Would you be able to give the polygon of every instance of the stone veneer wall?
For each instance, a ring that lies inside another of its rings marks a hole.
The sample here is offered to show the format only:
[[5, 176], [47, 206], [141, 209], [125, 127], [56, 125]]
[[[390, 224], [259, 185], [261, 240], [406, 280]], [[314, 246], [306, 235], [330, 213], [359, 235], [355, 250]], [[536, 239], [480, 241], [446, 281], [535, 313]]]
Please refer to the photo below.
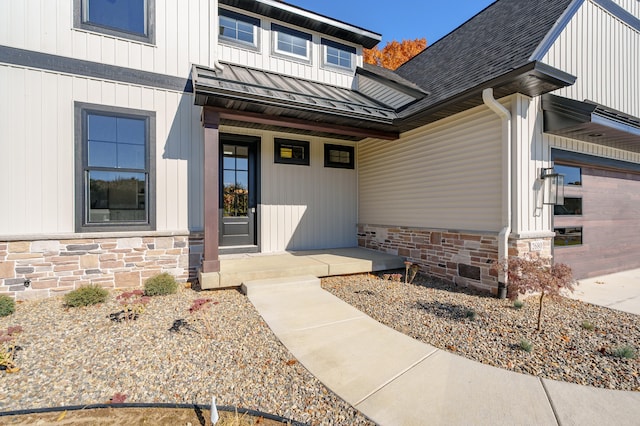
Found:
[[[433, 229], [371, 225], [358, 225], [358, 242], [359, 246], [401, 256], [421, 266], [421, 272], [467, 287], [471, 287], [497, 294], [498, 282], [498, 272], [492, 267], [498, 258], [498, 234], [464, 232]], [[534, 238], [509, 238], [509, 257], [540, 256], [551, 259], [552, 253], [553, 237], [545, 236]]]
[[405, 257], [410, 261], [421, 266], [421, 272], [467, 287], [472, 287], [497, 294], [497, 271], [491, 269], [498, 256], [498, 234], [462, 232], [421, 228], [369, 225], [358, 225], [358, 240], [359, 246]]
[[[95, 284], [108, 288], [135, 287], [141, 286], [146, 278], [164, 272], [170, 273], [183, 282], [195, 278], [203, 250], [202, 234], [188, 235], [55, 239], [0, 241], [0, 294], [8, 294], [19, 300], [44, 298], [69, 291], [84, 285]], [[24, 284], [26, 280], [30, 281], [28, 288]]]

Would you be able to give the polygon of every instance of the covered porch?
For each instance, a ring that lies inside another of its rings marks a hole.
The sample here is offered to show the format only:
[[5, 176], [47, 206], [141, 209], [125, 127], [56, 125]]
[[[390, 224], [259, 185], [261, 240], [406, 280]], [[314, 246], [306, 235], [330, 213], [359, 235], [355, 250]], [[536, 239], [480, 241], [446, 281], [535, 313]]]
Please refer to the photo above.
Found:
[[291, 251], [275, 254], [244, 254], [224, 255], [220, 256], [219, 280], [202, 280], [200, 284], [203, 289], [231, 287], [238, 287], [247, 281], [308, 275], [319, 277], [371, 272], [393, 269], [404, 268], [404, 258], [394, 255], [361, 248], [339, 248], [333, 249], [298, 251]]

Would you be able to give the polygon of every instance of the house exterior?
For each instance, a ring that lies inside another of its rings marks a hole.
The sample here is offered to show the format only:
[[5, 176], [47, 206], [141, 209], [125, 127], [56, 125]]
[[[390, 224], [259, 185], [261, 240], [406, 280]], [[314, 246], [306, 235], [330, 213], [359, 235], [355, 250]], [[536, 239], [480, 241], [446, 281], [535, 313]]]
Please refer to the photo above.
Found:
[[[571, 264], [580, 277], [640, 266], [639, 244], [633, 237], [640, 228], [640, 88], [636, 79], [640, 66], [640, 6], [636, 0], [499, 0], [394, 72], [363, 64], [362, 49], [374, 47], [382, 38], [377, 33], [275, 0], [114, 1], [92, 0], [11, 0], [0, 4], [0, 192], [5, 206], [0, 211], [0, 292], [22, 299], [44, 297], [90, 283], [118, 287], [139, 285], [144, 278], [165, 270], [184, 280], [198, 276], [204, 289], [219, 287], [220, 256], [226, 253], [271, 252], [359, 246], [399, 254], [420, 265], [425, 273], [494, 292], [505, 281], [490, 265], [501, 257], [537, 252]], [[551, 199], [558, 174], [564, 175], [565, 200]]]

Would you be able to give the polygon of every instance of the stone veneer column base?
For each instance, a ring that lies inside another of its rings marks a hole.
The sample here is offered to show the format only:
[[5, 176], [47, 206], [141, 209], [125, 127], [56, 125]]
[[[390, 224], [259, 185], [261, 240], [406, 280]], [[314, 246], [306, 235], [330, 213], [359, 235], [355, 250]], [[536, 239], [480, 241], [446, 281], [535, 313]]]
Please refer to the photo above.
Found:
[[[202, 257], [202, 234], [185, 234], [187, 235], [83, 238], [0, 241], [0, 294], [7, 294], [19, 300], [44, 298], [64, 293], [84, 285], [94, 284], [109, 288], [126, 288], [142, 286], [145, 279], [160, 273], [167, 272], [175, 276], [178, 281], [183, 282], [194, 279]], [[29, 286], [24, 286], [28, 279]]]

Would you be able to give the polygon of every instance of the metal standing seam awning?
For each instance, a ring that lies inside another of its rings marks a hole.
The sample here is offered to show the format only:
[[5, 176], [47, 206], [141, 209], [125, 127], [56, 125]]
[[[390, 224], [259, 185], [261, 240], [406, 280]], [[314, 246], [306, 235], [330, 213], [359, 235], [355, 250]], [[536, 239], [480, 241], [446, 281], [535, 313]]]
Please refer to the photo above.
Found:
[[634, 152], [640, 152], [640, 119], [590, 101], [578, 101], [551, 94], [546, 94], [541, 97], [544, 117], [544, 132], [551, 134], [598, 144]]
[[395, 109], [353, 90], [248, 67], [225, 63], [222, 72], [196, 65], [192, 68], [192, 76], [195, 98], [195, 104], [212, 108], [219, 112], [224, 123], [239, 121], [263, 128], [271, 126], [299, 129], [322, 135], [329, 135], [346, 139], [359, 140], [368, 137], [375, 137], [392, 140], [398, 138], [399, 132], [393, 121], [397, 118]]

